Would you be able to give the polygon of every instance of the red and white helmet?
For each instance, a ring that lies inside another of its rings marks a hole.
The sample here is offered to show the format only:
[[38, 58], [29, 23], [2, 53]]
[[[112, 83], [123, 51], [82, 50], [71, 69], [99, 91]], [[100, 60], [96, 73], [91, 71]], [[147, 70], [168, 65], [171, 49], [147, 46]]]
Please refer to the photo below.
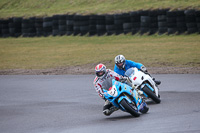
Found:
[[106, 66], [103, 64], [98, 64], [95, 68], [95, 72], [97, 77], [101, 79], [105, 77], [107, 74], [106, 70]]

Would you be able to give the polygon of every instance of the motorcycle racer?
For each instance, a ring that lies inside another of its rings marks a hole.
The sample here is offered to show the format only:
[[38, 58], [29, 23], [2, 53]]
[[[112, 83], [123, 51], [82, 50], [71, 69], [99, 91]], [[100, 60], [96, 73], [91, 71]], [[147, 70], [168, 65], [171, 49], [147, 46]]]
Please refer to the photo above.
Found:
[[[132, 67], [134, 67], [138, 68], [138, 69], [146, 74], [150, 75], [151, 76], [148, 72], [146, 68], [143, 64], [135, 62], [130, 60], [126, 60], [124, 56], [122, 55], [117, 55], [115, 58], [115, 62], [114, 71], [120, 75], [124, 76], [124, 75], [126, 71], [127, 70]], [[153, 78], [154, 82], [158, 85], [162, 84], [160, 83], [162, 82], [154, 79], [156, 78]]]
[[101, 98], [105, 100], [105, 103], [103, 107], [103, 114], [107, 116], [111, 115], [114, 111], [118, 110], [118, 108], [117, 108], [111, 103], [106, 99], [104, 98], [104, 94], [102, 86], [103, 82], [107, 79], [112, 77], [116, 78], [114, 79], [118, 81], [124, 80], [124, 77], [109, 69], [106, 69], [106, 66], [103, 64], [98, 64], [95, 68], [95, 72], [96, 76], [93, 83], [94, 85], [94, 87], [96, 91], [99, 95]]

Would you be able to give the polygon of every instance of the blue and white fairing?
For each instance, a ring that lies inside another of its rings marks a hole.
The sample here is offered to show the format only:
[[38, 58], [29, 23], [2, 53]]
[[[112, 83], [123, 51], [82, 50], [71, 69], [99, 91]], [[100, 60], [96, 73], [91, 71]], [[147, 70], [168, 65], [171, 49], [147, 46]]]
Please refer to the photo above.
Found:
[[138, 94], [136, 90], [131, 90], [132, 88], [128, 85], [115, 80], [116, 79], [107, 79], [107, 82], [106, 80], [103, 86], [104, 96], [107, 100], [108, 100], [115, 106], [119, 108], [124, 111], [125, 111], [123, 107], [119, 105], [121, 104], [120, 103], [122, 99], [126, 99], [129, 103], [133, 103], [134, 102], [136, 104], [137, 108], [138, 111], [140, 109], [140, 105], [142, 101], [139, 97], [138, 99]]

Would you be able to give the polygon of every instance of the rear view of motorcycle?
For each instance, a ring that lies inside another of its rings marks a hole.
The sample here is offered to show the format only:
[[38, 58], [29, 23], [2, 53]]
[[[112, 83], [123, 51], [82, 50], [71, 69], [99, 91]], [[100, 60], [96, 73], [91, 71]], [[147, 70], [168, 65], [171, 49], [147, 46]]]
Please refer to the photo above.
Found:
[[158, 90], [159, 92], [159, 89], [157, 85], [154, 81], [150, 75], [143, 73], [145, 72], [140, 71], [136, 68], [131, 68], [126, 71], [125, 76], [128, 77], [128, 82], [129, 82], [133, 85], [131, 86], [135, 86], [135, 89], [138, 90], [143, 98], [147, 99], [151, 98], [155, 103], [160, 103], [161, 101], [160, 96]]
[[132, 116], [139, 117], [141, 113], [145, 113], [148, 112], [149, 109], [146, 104], [143, 100], [139, 95], [138, 92], [128, 85], [124, 83], [117, 81], [116, 80], [112, 78], [109, 78], [103, 83], [102, 87], [104, 91], [104, 95], [106, 99], [110, 101], [114, 106], [122, 110], [123, 111], [130, 113]]

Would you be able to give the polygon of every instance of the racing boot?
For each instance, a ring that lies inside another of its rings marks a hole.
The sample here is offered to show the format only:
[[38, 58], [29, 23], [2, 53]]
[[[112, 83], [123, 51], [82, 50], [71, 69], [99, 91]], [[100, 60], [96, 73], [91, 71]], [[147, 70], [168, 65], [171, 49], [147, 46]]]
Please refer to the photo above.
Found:
[[147, 113], [149, 109], [149, 108], [144, 100], [142, 98], [142, 104], [141, 102], [139, 111], [142, 113]]
[[148, 74], [153, 80], [156, 84], [156, 85], [160, 85], [161, 83], [161, 81], [157, 80], [155, 80], [155, 78], [151, 76], [151, 74], [146, 71], [145, 74]]
[[109, 116], [115, 111], [119, 109], [113, 105], [112, 106], [112, 102], [111, 104], [107, 99], [103, 108], [103, 114], [107, 116]]
[[153, 80], [157, 85], [160, 85], [161, 83], [161, 81], [157, 80], [156, 81], [154, 77]]

